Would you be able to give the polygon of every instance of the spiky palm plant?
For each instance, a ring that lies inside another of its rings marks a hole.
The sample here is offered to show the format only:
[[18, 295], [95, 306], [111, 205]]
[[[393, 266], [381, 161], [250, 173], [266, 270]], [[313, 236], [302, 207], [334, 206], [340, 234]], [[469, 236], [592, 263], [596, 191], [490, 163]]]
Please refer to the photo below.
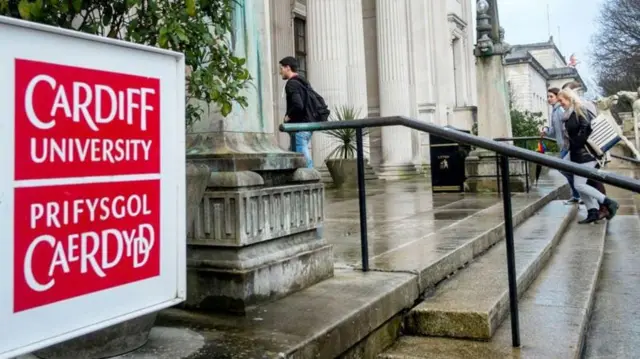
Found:
[[[325, 134], [334, 139], [331, 143], [336, 145], [331, 151], [327, 157], [329, 159], [355, 159], [357, 155], [356, 133], [355, 129], [348, 128], [346, 129], [338, 129], [326, 131]], [[335, 108], [334, 113], [335, 115], [330, 119], [333, 121], [345, 121], [354, 120], [360, 118], [360, 111], [353, 106], [343, 105]], [[363, 137], [367, 135], [368, 133], [367, 129], [363, 127], [362, 132]]]

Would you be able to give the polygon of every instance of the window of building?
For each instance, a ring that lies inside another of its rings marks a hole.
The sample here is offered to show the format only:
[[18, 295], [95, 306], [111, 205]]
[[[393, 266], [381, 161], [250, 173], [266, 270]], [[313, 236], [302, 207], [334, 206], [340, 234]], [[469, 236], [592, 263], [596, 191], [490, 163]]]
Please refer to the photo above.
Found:
[[298, 17], [294, 18], [294, 42], [295, 58], [297, 59], [299, 66], [299, 72], [302, 76], [306, 78], [307, 74], [306, 60], [307, 58], [306, 35], [306, 21]]

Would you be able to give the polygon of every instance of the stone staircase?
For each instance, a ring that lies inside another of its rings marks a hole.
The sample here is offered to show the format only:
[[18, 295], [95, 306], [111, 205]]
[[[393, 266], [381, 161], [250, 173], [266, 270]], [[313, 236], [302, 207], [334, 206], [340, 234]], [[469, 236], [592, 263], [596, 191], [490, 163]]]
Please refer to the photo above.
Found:
[[[580, 358], [589, 321], [599, 270], [602, 262], [606, 227], [605, 223], [589, 226], [581, 226], [572, 222], [547, 264], [543, 267], [541, 261], [531, 267], [530, 272], [536, 272], [537, 276], [527, 291], [521, 290], [520, 309], [519, 315], [522, 346], [517, 349], [511, 347], [510, 319], [507, 304], [502, 293], [479, 287], [474, 302], [490, 303], [481, 308], [474, 304], [469, 308], [464, 308], [460, 300], [451, 303], [452, 307], [460, 309], [464, 316], [470, 316], [473, 310], [481, 310], [477, 315], [479, 320], [457, 327], [455, 322], [439, 323], [440, 328], [449, 328], [440, 332], [444, 337], [430, 337], [413, 335], [403, 336], [390, 348], [377, 357], [383, 359], [459, 358]], [[451, 293], [462, 290], [447, 283], [439, 291]], [[483, 341], [450, 338], [460, 334], [467, 334]], [[408, 332], [417, 333], [416, 328], [408, 321]], [[522, 268], [518, 276], [519, 281], [524, 278]], [[427, 299], [422, 303], [428, 306], [431, 299]], [[527, 253], [521, 249], [516, 256]], [[495, 331], [488, 335], [493, 327]], [[420, 312], [412, 315], [421, 316]]]
[[392, 346], [376, 357], [380, 359], [468, 358], [629, 358], [638, 356], [638, 342], [637, 319], [638, 267], [637, 263], [640, 201], [636, 194], [615, 188], [608, 188], [608, 193], [619, 201], [621, 206], [617, 217], [610, 222], [605, 221], [592, 225], [578, 225], [575, 218], [586, 216], [584, 208], [568, 207], [557, 201], [551, 202], [516, 228], [514, 235], [516, 255], [521, 348], [512, 348], [512, 342], [504, 242], [499, 243], [455, 275], [440, 283], [403, 317], [402, 335]]
[[[365, 181], [377, 180], [379, 179], [373, 167], [372, 167], [367, 160], [365, 163]], [[323, 166], [317, 169], [321, 175], [321, 179], [323, 183], [328, 184], [332, 184], [333, 182], [331, 175], [326, 166]]]
[[[413, 341], [448, 340], [421, 336], [427, 334], [449, 335], [459, 337], [495, 338], [508, 310], [506, 270], [504, 251], [504, 222], [501, 201], [494, 196], [457, 200], [440, 208], [454, 218], [464, 212], [473, 213], [454, 220], [439, 223], [431, 234], [411, 239], [399, 238], [401, 244], [370, 257], [371, 271], [362, 273], [358, 262], [336, 264], [334, 277], [276, 301], [256, 306], [243, 317], [192, 312], [176, 308], [162, 311], [157, 324], [163, 327], [180, 327], [195, 331], [208, 339], [202, 349], [187, 359], [222, 358], [358, 358], [431, 357], [428, 350], [423, 351], [424, 356], [415, 356], [409, 351]], [[518, 273], [521, 289], [525, 289], [542, 269], [565, 230], [575, 219], [577, 208], [562, 205], [556, 198], [567, 195], [567, 186], [557, 180], [541, 181], [541, 185], [528, 194], [515, 194], [512, 199], [514, 225], [518, 227], [516, 233]], [[424, 215], [403, 219], [405, 225], [428, 225], [423, 218], [438, 215], [427, 211]], [[447, 307], [447, 298], [453, 299]]]
[[[417, 306], [412, 309], [406, 319], [406, 333], [410, 335], [433, 336], [487, 340], [491, 338], [506, 316], [509, 309], [508, 283], [506, 269], [505, 242], [501, 241], [454, 277], [438, 286]], [[518, 290], [520, 295], [528, 288], [550, 256], [552, 250], [563, 236], [567, 227], [575, 218], [577, 207], [563, 205], [562, 201], [553, 201], [520, 225], [514, 232], [514, 240], [517, 260], [516, 267]]]

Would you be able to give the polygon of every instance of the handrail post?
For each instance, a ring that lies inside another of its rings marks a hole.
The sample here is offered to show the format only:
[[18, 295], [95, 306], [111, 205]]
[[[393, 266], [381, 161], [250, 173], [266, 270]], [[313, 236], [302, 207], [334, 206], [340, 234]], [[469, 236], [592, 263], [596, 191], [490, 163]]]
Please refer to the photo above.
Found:
[[366, 204], [365, 181], [364, 156], [362, 128], [356, 128], [357, 175], [358, 181], [359, 212], [360, 216], [361, 251], [362, 261], [362, 270], [365, 272], [369, 270], [368, 242], [367, 229], [367, 215]]
[[501, 155], [501, 162], [503, 202], [505, 228], [505, 237], [507, 253], [507, 261], [509, 292], [510, 306], [512, 341], [513, 347], [520, 347], [520, 342], [518, 305], [517, 283], [516, 278], [514, 240], [512, 214], [510, 182], [509, 173], [509, 160], [507, 156]]
[[500, 173], [500, 156], [496, 151], [495, 155], [496, 161], [495, 166], [496, 164], [496, 181], [497, 193], [499, 197], [501, 193], [501, 189], [500, 178], [501, 178]]
[[[530, 173], [530, 168], [529, 161], [524, 160], [525, 170], [525, 177], [526, 187], [526, 193], [529, 193], [530, 191], [530, 179], [529, 181]], [[524, 142], [524, 148], [527, 149], [528, 149], [528, 140], [525, 139]]]

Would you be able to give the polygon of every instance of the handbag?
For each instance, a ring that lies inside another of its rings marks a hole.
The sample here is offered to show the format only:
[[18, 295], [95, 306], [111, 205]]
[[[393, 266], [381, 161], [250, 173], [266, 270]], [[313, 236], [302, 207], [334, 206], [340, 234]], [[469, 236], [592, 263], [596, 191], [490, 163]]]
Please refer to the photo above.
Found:
[[598, 161], [604, 157], [605, 153], [612, 149], [616, 144], [622, 140], [616, 128], [603, 116], [598, 116], [590, 121], [591, 131], [587, 139], [587, 143], [586, 147], [588, 151], [598, 159]]

